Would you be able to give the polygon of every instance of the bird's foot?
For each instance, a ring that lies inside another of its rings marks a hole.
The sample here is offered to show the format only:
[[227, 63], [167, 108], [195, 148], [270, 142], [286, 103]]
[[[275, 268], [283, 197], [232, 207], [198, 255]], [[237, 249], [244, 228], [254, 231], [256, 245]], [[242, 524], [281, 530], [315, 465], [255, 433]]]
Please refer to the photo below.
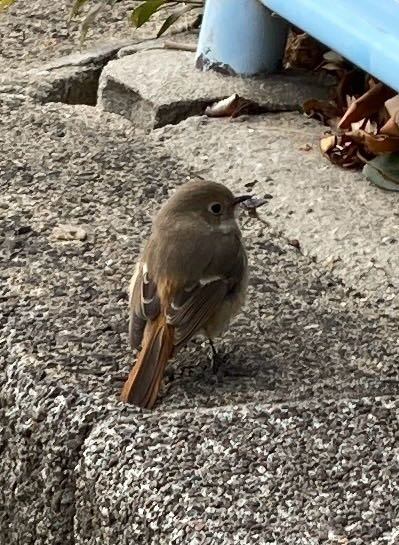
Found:
[[222, 366], [230, 361], [230, 355], [221, 353], [216, 350], [214, 345], [211, 339], [209, 339], [210, 349], [209, 357], [211, 365], [211, 370], [214, 375], [219, 375], [219, 371], [220, 371]]

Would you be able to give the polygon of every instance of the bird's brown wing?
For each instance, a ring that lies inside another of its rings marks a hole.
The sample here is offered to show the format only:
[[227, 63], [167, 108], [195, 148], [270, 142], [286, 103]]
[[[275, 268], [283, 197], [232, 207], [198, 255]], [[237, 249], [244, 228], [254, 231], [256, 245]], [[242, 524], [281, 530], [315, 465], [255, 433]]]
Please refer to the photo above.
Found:
[[[246, 255], [239, 236], [234, 234], [223, 243], [215, 244], [212, 239], [207, 239], [205, 244], [194, 250], [198, 252], [207, 255], [208, 259], [202, 259], [202, 271], [196, 271], [201, 276], [198, 281], [186, 286], [178, 292], [173, 293], [173, 297], [166, 311], [167, 323], [175, 327], [175, 335], [174, 340], [176, 347], [185, 343], [209, 321], [219, 309], [224, 300], [237, 290], [241, 289], [246, 267]], [[193, 255], [189, 261], [198, 263], [198, 259]]]
[[[188, 286], [174, 293], [165, 310], [166, 323], [174, 328], [174, 344], [177, 348], [185, 343], [211, 318], [225, 298], [229, 290], [229, 282], [222, 278], [214, 278]], [[129, 336], [131, 347], [140, 348], [142, 341], [145, 327], [148, 320], [155, 320], [161, 311], [159, 298], [155, 284], [148, 275], [143, 275], [141, 270], [136, 276], [132, 290], [130, 309]]]
[[199, 282], [182, 290], [174, 295], [166, 311], [166, 320], [168, 324], [174, 326], [175, 330], [174, 341], [175, 346], [178, 347], [185, 343], [213, 316], [224, 300], [229, 290], [229, 283], [226, 279], [220, 278], [214, 278], [204, 282]]
[[135, 274], [132, 280], [130, 304], [129, 339], [132, 348], [139, 348], [141, 345], [145, 326], [148, 320], [152, 320], [156, 318], [160, 311], [160, 302], [155, 282], [151, 279], [147, 272], [143, 272], [141, 263], [136, 266]]

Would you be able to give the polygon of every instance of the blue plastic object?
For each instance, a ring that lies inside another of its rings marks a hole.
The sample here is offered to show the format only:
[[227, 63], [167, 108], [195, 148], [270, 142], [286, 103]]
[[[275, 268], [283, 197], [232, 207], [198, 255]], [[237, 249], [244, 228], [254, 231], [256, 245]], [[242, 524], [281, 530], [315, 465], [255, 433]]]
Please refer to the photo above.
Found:
[[277, 18], [257, 0], [207, 0], [206, 2], [197, 51], [197, 66], [205, 69], [212, 68], [226, 72], [244, 75], [252, 75], [258, 73], [275, 71], [279, 66], [284, 48], [288, 27], [287, 23], [282, 18]]
[[[314, 0], [207, 0], [205, 14], [199, 42], [198, 52], [203, 53], [208, 49], [217, 61], [223, 63], [228, 62], [232, 67], [240, 65], [234, 59], [239, 56], [246, 56], [245, 71], [238, 69], [236, 73], [257, 73], [258, 60], [253, 62], [249, 61], [251, 52], [256, 57], [266, 51], [271, 51], [275, 42], [275, 30], [271, 27], [278, 23], [278, 18], [269, 17], [269, 25], [265, 32], [269, 35], [258, 46], [255, 54], [254, 40], [250, 38], [255, 10], [254, 2], [261, 3], [342, 55], [366, 71], [390, 86], [399, 92], [399, 0], [335, 0], [331, 2]], [[237, 36], [232, 33], [232, 23], [230, 19], [234, 17], [240, 21], [234, 24], [241, 29]], [[274, 63], [268, 61], [269, 72]], [[212, 47], [212, 43], [218, 43], [217, 49]], [[210, 36], [208, 24], [212, 31]]]

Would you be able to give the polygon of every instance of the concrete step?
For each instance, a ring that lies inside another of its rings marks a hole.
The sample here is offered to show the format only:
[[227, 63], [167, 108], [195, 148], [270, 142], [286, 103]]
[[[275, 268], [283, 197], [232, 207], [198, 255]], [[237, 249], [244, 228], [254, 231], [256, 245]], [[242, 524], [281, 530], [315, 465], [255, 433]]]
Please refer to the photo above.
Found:
[[235, 93], [252, 100], [267, 111], [298, 110], [307, 98], [321, 98], [327, 96], [327, 87], [315, 77], [311, 77], [296, 73], [288, 72], [282, 75], [272, 75], [266, 78], [250, 78], [228, 77], [215, 72], [203, 73], [194, 69], [195, 55], [190, 52], [165, 50], [161, 48], [159, 50], [141, 51], [111, 62], [103, 70], [100, 80], [98, 100], [98, 106], [107, 111], [119, 114], [132, 121], [133, 125], [151, 129], [171, 123], [177, 123], [190, 116], [202, 113], [207, 105]]

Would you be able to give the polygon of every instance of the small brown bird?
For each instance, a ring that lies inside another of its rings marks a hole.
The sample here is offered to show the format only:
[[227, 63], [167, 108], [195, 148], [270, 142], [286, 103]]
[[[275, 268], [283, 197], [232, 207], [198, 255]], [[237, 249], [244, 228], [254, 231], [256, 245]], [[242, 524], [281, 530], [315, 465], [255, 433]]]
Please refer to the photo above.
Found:
[[249, 198], [248, 195], [236, 197], [222, 184], [201, 181], [188, 183], [180, 187], [162, 207], [154, 221], [152, 233], [143, 251], [130, 284], [130, 315], [129, 334], [131, 347], [142, 348], [121, 392], [121, 400], [146, 408], [152, 408], [157, 398], [167, 362], [178, 349], [184, 345], [196, 334], [204, 334], [210, 341], [212, 350], [215, 355], [212, 339], [220, 335], [244, 302], [247, 283], [247, 260], [239, 228], [235, 220], [235, 211], [237, 204]]

